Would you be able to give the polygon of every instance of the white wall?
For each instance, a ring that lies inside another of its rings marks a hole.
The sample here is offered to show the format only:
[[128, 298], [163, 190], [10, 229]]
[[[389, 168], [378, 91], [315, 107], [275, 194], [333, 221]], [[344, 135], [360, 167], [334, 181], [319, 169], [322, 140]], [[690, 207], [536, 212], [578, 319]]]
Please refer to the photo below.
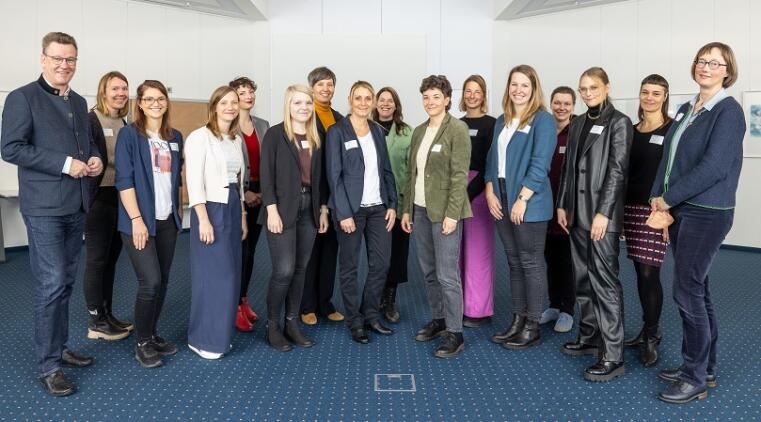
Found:
[[[41, 37], [50, 30], [67, 32], [76, 38], [79, 46], [79, 59], [77, 72], [72, 82], [72, 88], [89, 99], [95, 95], [100, 76], [110, 70], [120, 70], [130, 79], [132, 95], [139, 83], [146, 79], [159, 79], [172, 89], [171, 99], [207, 100], [213, 89], [241, 75], [253, 76], [260, 86], [269, 86], [269, 24], [207, 15], [180, 9], [124, 0], [30, 0], [18, 1], [2, 0], [0, 4], [0, 40], [0, 55], [4, 60], [0, 81], [0, 101], [4, 101], [5, 93], [37, 78], [40, 72]], [[18, 200], [2, 200], [3, 227], [6, 247], [26, 245], [26, 234], [18, 209]], [[16, 168], [3, 162], [0, 166], [0, 188], [14, 188]], [[269, 95], [258, 97], [256, 112], [269, 118]]]
[[[752, 47], [751, 40], [761, 40], [761, 28], [750, 23], [761, 22], [761, 2], [749, 0], [634, 0], [514, 21], [500, 21], [494, 23], [494, 70], [496, 86], [504, 86], [507, 69], [521, 63], [531, 64], [538, 70], [546, 95], [557, 85], [577, 86], [579, 73], [591, 66], [602, 65], [611, 77], [612, 95], [617, 98], [636, 98], [641, 79], [651, 73], [659, 73], [669, 80], [673, 94], [692, 94], [698, 91], [689, 74], [690, 63], [697, 49], [707, 42], [716, 40], [728, 43], [734, 50], [739, 63], [740, 78], [729, 92], [742, 102], [742, 91], [761, 90], [761, 49]], [[745, 158], [738, 193], [734, 226], [725, 243], [734, 245], [761, 247], [761, 219], [757, 218], [761, 203], [756, 182], [761, 178], [761, 158]]]

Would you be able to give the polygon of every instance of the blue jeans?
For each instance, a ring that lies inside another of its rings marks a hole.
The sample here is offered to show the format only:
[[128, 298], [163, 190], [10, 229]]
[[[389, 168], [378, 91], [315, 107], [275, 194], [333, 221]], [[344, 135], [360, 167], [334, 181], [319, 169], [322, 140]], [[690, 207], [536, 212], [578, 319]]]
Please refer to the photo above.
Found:
[[60, 216], [23, 216], [28, 235], [31, 271], [37, 282], [35, 293], [35, 351], [38, 363], [38, 370], [41, 377], [47, 376], [60, 368], [61, 357], [68, 339], [69, 300], [77, 272], [80, 253], [82, 248], [85, 217], [84, 211], [72, 214]]
[[732, 226], [734, 210], [716, 210], [686, 205], [681, 205], [671, 209], [675, 222], [669, 227], [670, 239], [674, 257], [673, 297], [682, 318], [683, 331], [681, 379], [699, 387], [704, 386], [707, 374], [715, 374], [716, 356], [716, 347], [718, 331], [715, 313], [709, 290], [708, 273], [723, 241]]

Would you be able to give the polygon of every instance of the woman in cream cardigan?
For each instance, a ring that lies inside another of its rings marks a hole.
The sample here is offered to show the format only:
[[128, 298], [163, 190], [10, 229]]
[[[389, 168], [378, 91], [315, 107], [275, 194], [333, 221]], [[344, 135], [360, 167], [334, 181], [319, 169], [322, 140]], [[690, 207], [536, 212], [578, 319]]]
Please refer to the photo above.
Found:
[[185, 146], [186, 175], [189, 205], [193, 210], [191, 217], [191, 306], [188, 333], [188, 346], [204, 359], [218, 359], [229, 350], [235, 330], [236, 307], [238, 303], [241, 272], [241, 240], [247, 236], [247, 228], [241, 180], [245, 170], [238, 124], [239, 105], [236, 91], [228, 86], [221, 86], [214, 91], [209, 102], [209, 117], [207, 125], [194, 131], [188, 136]]

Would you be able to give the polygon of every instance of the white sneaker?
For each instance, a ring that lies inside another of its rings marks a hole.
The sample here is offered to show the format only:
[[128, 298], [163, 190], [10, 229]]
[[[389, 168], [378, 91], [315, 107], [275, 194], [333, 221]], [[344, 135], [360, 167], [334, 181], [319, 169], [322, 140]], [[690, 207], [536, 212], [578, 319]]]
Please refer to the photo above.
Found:
[[547, 308], [542, 314], [540, 319], [539, 324], [545, 324], [549, 322], [557, 320], [559, 317], [560, 312], [559, 309], [555, 308]]
[[195, 347], [190, 344], [187, 345], [190, 349], [201, 357], [208, 360], [215, 360], [220, 358], [224, 355], [221, 353], [215, 353], [202, 350]]
[[564, 312], [561, 312], [554, 327], [554, 331], [562, 333], [566, 333], [572, 330], [574, 321], [572, 316]]

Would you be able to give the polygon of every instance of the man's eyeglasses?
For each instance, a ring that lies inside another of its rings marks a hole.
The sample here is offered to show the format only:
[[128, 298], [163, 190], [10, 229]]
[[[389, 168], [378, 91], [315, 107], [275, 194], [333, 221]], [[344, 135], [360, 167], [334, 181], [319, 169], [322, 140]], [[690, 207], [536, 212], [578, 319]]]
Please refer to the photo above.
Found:
[[70, 66], [76, 66], [78, 59], [77, 57], [66, 57], [66, 58], [58, 56], [50, 56], [46, 54], [42, 53], [47, 57], [50, 58], [55, 65], [61, 65], [64, 61]]

